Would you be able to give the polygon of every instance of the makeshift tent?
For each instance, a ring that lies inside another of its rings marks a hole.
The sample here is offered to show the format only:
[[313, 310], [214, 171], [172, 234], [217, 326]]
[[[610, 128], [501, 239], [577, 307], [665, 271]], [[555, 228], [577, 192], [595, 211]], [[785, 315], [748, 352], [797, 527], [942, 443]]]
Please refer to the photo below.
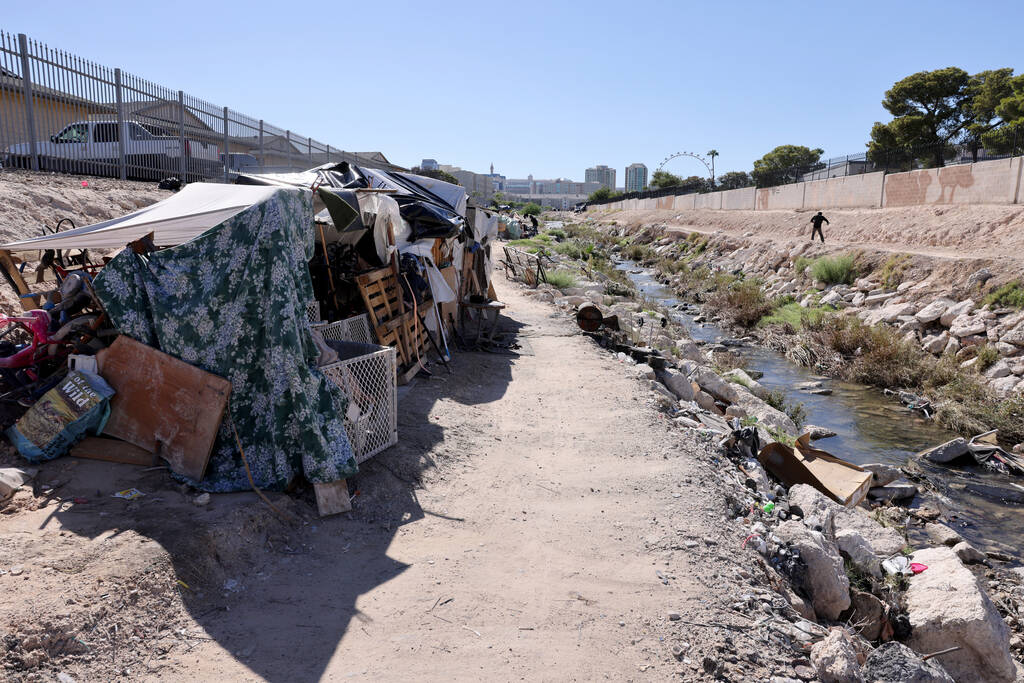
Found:
[[[122, 333], [232, 381], [229, 417], [224, 420], [204, 480], [192, 484], [208, 491], [234, 491], [250, 489], [243, 461], [235, 444], [235, 427], [257, 487], [282, 490], [300, 473], [313, 483], [333, 482], [355, 474], [357, 468], [342, 420], [348, 401], [313, 365], [318, 355], [306, 322], [305, 309], [313, 294], [307, 264], [315, 248], [311, 191], [277, 187], [250, 188], [219, 185], [189, 185], [177, 197], [196, 187], [213, 204], [212, 195], [258, 198], [212, 226], [209, 221], [222, 213], [203, 212], [207, 225], [195, 239], [175, 247], [141, 256], [126, 248], [97, 276], [94, 287], [109, 316]], [[148, 225], [177, 239], [186, 232], [180, 224], [197, 231], [203, 221], [196, 213], [172, 215], [173, 197], [163, 202], [163, 223]], [[181, 202], [180, 207], [190, 212], [198, 208], [194, 202]], [[95, 248], [96, 242], [85, 239], [81, 246]], [[119, 244], [133, 237], [118, 236]]]
[[181, 244], [222, 223], [241, 212], [269, 200], [278, 189], [273, 187], [240, 186], [200, 183], [188, 184], [179, 192], [159, 202], [124, 216], [88, 226], [4, 245], [2, 249], [10, 251], [45, 249], [116, 249], [153, 232], [155, 245], [161, 247]]

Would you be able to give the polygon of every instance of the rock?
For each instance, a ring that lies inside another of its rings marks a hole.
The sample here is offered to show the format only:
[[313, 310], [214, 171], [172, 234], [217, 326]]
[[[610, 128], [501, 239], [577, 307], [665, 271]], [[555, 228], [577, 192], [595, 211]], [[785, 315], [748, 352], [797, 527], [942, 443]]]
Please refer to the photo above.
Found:
[[942, 352], [945, 354], [957, 354], [961, 349], [961, 343], [955, 338], [951, 337], [948, 342], [944, 351]]
[[863, 292], [857, 292], [853, 297], [850, 302], [853, 307], [859, 307], [863, 305], [867, 297]]
[[843, 296], [835, 290], [832, 290], [821, 297], [820, 304], [825, 305], [837, 305], [843, 301]]
[[750, 416], [756, 417], [761, 424], [781, 430], [790, 435], [795, 437], [798, 431], [795, 424], [789, 416], [771, 406], [763, 400], [758, 398], [745, 388], [737, 386], [734, 403], [739, 406]]
[[883, 526], [869, 516], [867, 512], [860, 508], [842, 508], [837, 505], [838, 509], [834, 518], [834, 524], [837, 531], [848, 529], [856, 530], [871, 546], [877, 556], [886, 557], [899, 553], [906, 545], [906, 541], [897, 529]]
[[894, 640], [883, 644], [868, 655], [864, 669], [864, 678], [869, 681], [883, 683], [953, 683], [954, 679], [950, 676], [936, 659], [925, 661], [916, 653], [907, 646]]
[[[870, 312], [864, 316], [864, 322], [869, 325], [877, 325], [883, 323], [894, 323], [902, 316], [913, 315], [917, 307], [912, 303], [896, 303], [887, 305], [875, 311]], [[872, 297], [868, 297], [869, 302]]]
[[857, 683], [864, 680], [860, 671], [856, 650], [847, 632], [842, 627], [833, 627], [827, 637], [814, 645], [811, 650], [810, 658], [816, 672], [818, 679], [824, 683]]
[[974, 576], [950, 548], [936, 547], [914, 552], [913, 560], [928, 566], [927, 570], [911, 578], [906, 595], [906, 604], [912, 631], [908, 645], [919, 653], [931, 653], [957, 646], [962, 649], [936, 658], [957, 681], [976, 681], [1009, 682], [1015, 679], [1016, 670], [1009, 652], [1009, 633], [1006, 625], [987, 595], [979, 586]]
[[982, 285], [992, 278], [993, 274], [986, 268], [982, 268], [969, 276], [966, 282], [966, 288], [969, 290]]
[[203, 492], [194, 497], [191, 502], [195, 505], [199, 507], [205, 506], [209, 504], [211, 499], [211, 495], [207, 492]]
[[692, 372], [692, 377], [697, 383], [702, 390], [708, 393], [717, 399], [727, 404], [737, 403], [740, 392], [742, 388], [735, 384], [727, 381], [708, 368], [699, 366]]
[[928, 450], [923, 451], [915, 456], [936, 463], [946, 463], [957, 459], [967, 454], [969, 450], [966, 439], [959, 437]]
[[809, 529], [799, 522], [786, 520], [777, 527], [776, 534], [780, 539], [791, 544], [799, 553], [801, 558], [807, 567], [805, 588], [810, 597], [815, 613], [825, 619], [834, 620], [850, 605], [849, 584], [842, 558], [834, 544], [820, 533]]
[[967, 314], [974, 310], [975, 306], [975, 302], [969, 298], [960, 302], [950, 305], [942, 314], [939, 319], [941, 325], [945, 327], [949, 327], [955, 318], [961, 315]]
[[983, 334], [987, 331], [988, 327], [987, 321], [979, 315], [962, 314], [951, 321], [949, 328], [949, 334], [960, 339], [977, 335]]
[[875, 641], [880, 637], [885, 619], [885, 606], [877, 597], [867, 592], [854, 590], [851, 593], [851, 618], [844, 620], [849, 623], [858, 625], [859, 634], [868, 641]]
[[946, 330], [939, 334], [926, 336], [922, 341], [922, 348], [926, 351], [937, 355], [942, 353], [946, 348], [950, 340], [950, 335]]
[[989, 387], [996, 396], [1000, 398], [1006, 398], [1011, 394], [1020, 390], [1018, 387], [1023, 383], [1020, 378], [1015, 375], [994, 379], [988, 382]]
[[863, 574], [879, 580], [883, 578], [881, 568], [881, 562], [871, 546], [857, 530], [843, 529], [836, 532], [836, 543], [843, 556], [848, 559], [852, 566]]
[[810, 436], [811, 440], [817, 440], [836, 436], [836, 432], [828, 428], [814, 425], [805, 425], [802, 431]]
[[863, 303], [866, 306], [873, 306], [887, 301], [897, 296], [895, 292], [868, 295], [865, 299]]
[[838, 504], [813, 487], [807, 484], [795, 484], [788, 491], [790, 509], [794, 512], [798, 510], [803, 519], [803, 523], [810, 529], [823, 533], [827, 539], [834, 540], [835, 534], [835, 517], [842, 507]]
[[699, 361], [703, 359], [700, 349], [693, 341], [685, 339], [675, 341], [676, 352], [679, 357], [692, 360]]
[[694, 396], [694, 402], [696, 402], [700, 408], [706, 411], [717, 415], [722, 413], [717, 406], [714, 398], [710, 395], [703, 391], [698, 391]]
[[765, 401], [770, 393], [766, 388], [751, 377], [742, 369], [734, 369], [724, 373], [723, 377], [748, 389], [757, 397]]
[[924, 527], [925, 532], [929, 539], [933, 542], [940, 545], [952, 547], [964, 541], [963, 537], [953, 529], [941, 523], [926, 523]]
[[660, 379], [669, 390], [681, 401], [689, 402], [695, 400], [695, 393], [692, 382], [686, 374], [672, 369], [665, 369], [660, 374]]
[[1014, 374], [1011, 370], [1009, 363], [1005, 360], [1001, 359], [995, 363], [984, 372], [984, 375], [992, 379], [997, 379], [1007, 377]]
[[945, 311], [955, 303], [951, 300], [946, 298], [940, 298], [927, 305], [915, 314], [915, 318], [923, 324], [928, 324], [938, 320]]
[[1010, 344], [1017, 347], [1024, 347], [1024, 322], [1021, 322], [1000, 337], [1001, 342]]
[[971, 545], [966, 541], [962, 541], [953, 546], [952, 550], [964, 564], [976, 564], [986, 562], [986, 556]]
[[633, 371], [639, 379], [640, 378], [654, 380], [656, 376], [654, 369], [645, 363], [641, 363], [633, 367]]
[[672, 621], [680, 621], [681, 617], [680, 613], [672, 611], [667, 613], [668, 619]]
[[887, 485], [870, 488], [867, 496], [873, 500], [890, 502], [895, 501], [900, 501], [912, 499], [918, 492], [917, 487], [908, 482], [894, 482]]
[[676, 401], [676, 396], [669, 389], [659, 382], [652, 380], [648, 381], [650, 387], [655, 393], [673, 403]]
[[895, 481], [903, 476], [901, 469], [895, 466], [881, 463], [870, 463], [860, 466], [864, 469], [873, 472], [872, 483], [873, 487], [884, 486]]
[[725, 415], [728, 418], [732, 418], [737, 417], [741, 419], [747, 417], [746, 411], [741, 407], [737, 405], [731, 405], [726, 408]]

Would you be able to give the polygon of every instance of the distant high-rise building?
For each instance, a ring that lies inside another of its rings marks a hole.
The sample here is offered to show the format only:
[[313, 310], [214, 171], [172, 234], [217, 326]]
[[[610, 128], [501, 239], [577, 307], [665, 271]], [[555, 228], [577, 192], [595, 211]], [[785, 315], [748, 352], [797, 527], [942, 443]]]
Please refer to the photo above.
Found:
[[630, 192], [643, 191], [647, 185], [648, 169], [643, 163], [634, 163], [625, 168], [625, 191]]
[[420, 167], [423, 170], [439, 170], [439, 164], [437, 160], [433, 159], [422, 159]]
[[603, 165], [598, 165], [594, 167], [586, 169], [585, 174], [585, 182], [596, 182], [609, 189], [614, 190], [616, 186], [616, 169]]

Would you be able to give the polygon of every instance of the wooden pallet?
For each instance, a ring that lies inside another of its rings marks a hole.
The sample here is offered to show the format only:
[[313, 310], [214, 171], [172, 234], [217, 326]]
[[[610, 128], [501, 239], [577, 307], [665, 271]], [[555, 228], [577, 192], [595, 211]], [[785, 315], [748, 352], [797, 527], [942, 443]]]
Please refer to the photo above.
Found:
[[[357, 276], [356, 280], [372, 326], [380, 344], [395, 347], [400, 364], [408, 368], [401, 376], [408, 377], [418, 372], [426, 355], [430, 343], [427, 329], [417, 321], [413, 310], [405, 306], [396, 270], [393, 265]], [[424, 301], [419, 308], [424, 311], [432, 307], [432, 302]]]

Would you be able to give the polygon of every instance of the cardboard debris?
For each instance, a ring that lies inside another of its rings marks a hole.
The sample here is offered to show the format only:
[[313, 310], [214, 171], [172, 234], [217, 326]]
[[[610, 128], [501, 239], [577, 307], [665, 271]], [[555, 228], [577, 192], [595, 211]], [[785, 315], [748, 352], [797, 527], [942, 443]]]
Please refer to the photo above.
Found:
[[762, 465], [788, 487], [798, 484], [809, 484], [845, 507], [852, 507], [860, 503], [866, 496], [871, 484], [873, 473], [811, 446], [809, 433], [798, 438], [792, 448], [782, 443], [774, 442], [761, 449], [758, 458]]
[[111, 413], [103, 434], [120, 439], [165, 459], [173, 471], [198, 481], [202, 479], [230, 396], [232, 383], [121, 334], [109, 348], [98, 354], [100, 373], [117, 392], [111, 402]]

